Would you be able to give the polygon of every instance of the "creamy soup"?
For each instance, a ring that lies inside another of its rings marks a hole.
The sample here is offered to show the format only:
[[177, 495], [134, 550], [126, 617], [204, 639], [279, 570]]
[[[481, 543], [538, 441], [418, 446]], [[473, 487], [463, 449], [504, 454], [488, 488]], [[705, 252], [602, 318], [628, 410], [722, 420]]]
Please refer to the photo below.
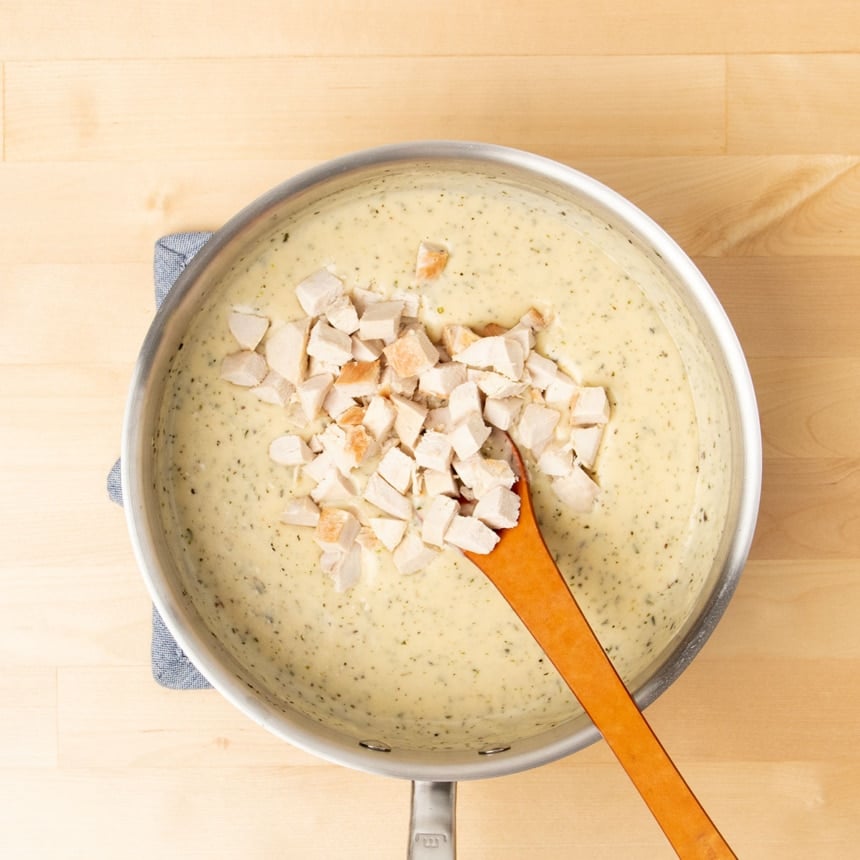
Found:
[[[163, 522], [179, 547], [177, 559], [196, 609], [269, 697], [359, 738], [374, 738], [399, 747], [445, 749], [503, 744], [565, 722], [580, 713], [576, 701], [493, 586], [456, 549], [444, 550], [424, 572], [402, 577], [383, 551], [351, 590], [339, 594], [321, 570], [310, 531], [278, 522], [287, 499], [309, 488], [268, 458], [268, 443], [279, 434], [295, 431], [285, 412], [218, 378], [222, 358], [235, 349], [226, 318], [237, 305], [281, 322], [305, 316], [293, 293], [296, 282], [327, 265], [352, 286], [372, 286], [381, 292], [420, 291], [422, 320], [432, 333], [449, 323], [513, 325], [532, 305], [549, 313], [554, 322], [538, 335], [537, 349], [590, 385], [606, 386], [612, 411], [594, 470], [602, 492], [592, 512], [574, 515], [564, 508], [540, 474], [532, 475], [534, 504], [547, 542], [608, 654], [624, 678], [633, 680], [655, 661], [687, 618], [711, 569], [725, 507], [725, 408], [715, 380], [687, 320], [669, 298], [671, 293], [651, 262], [600, 220], [574, 206], [491, 180], [454, 173], [387, 177], [326, 199], [309, 212], [283, 221], [212, 290], [172, 363], [158, 441]], [[443, 243], [452, 253], [444, 273], [430, 285], [414, 285], [415, 247], [423, 239]]]

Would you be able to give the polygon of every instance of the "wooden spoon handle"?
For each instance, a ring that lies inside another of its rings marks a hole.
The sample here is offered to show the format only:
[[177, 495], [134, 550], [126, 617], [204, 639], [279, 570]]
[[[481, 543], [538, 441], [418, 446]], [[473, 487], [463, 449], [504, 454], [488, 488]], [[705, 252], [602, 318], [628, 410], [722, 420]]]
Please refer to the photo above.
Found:
[[[542, 553], [537, 552], [533, 541], [524, 541], [519, 564], [506, 564], [504, 573], [496, 570], [491, 578], [566, 681], [630, 777], [680, 858], [686, 860], [736, 857], [688, 786], [652, 730], [607, 656], [541, 540]], [[507, 545], [508, 561], [516, 557], [516, 547]], [[486, 558], [468, 554], [480, 568]], [[505, 539], [516, 539], [515, 529], [504, 534]]]

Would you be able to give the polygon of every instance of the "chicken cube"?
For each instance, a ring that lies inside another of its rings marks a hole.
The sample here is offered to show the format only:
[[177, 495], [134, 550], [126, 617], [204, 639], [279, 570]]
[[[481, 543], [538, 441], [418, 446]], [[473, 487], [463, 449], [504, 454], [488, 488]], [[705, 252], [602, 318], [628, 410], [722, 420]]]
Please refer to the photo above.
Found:
[[270, 368], [274, 370], [297, 387], [303, 381], [307, 364], [307, 351], [308, 335], [311, 321], [309, 317], [286, 323], [271, 331], [265, 341], [265, 355]]
[[578, 396], [572, 406], [571, 415], [571, 422], [576, 425], [604, 424], [609, 420], [610, 408], [605, 389], [601, 387], [584, 387], [579, 390]]
[[336, 592], [345, 592], [356, 585], [361, 575], [362, 570], [361, 555], [361, 546], [356, 542], [346, 552], [340, 553], [332, 568], [328, 572], [332, 578]]
[[437, 278], [445, 268], [449, 257], [449, 252], [443, 245], [423, 240], [419, 245], [416, 260], [415, 274], [419, 281], [431, 280]]
[[428, 469], [423, 470], [420, 474], [422, 485], [422, 492], [428, 498], [433, 498], [439, 495], [445, 495], [455, 497], [458, 495], [458, 489], [456, 481], [450, 468], [443, 471]]
[[570, 437], [570, 445], [573, 449], [577, 463], [586, 468], [592, 468], [596, 460], [604, 429], [603, 425], [592, 425], [585, 427], [572, 427]]
[[481, 395], [476, 383], [472, 381], [467, 381], [453, 389], [449, 397], [448, 406], [451, 422], [455, 426], [472, 414], [481, 415], [482, 411]]
[[467, 381], [466, 368], [462, 364], [455, 362], [448, 362], [434, 366], [419, 375], [418, 390], [422, 393], [437, 397], [448, 397], [457, 386]]
[[567, 476], [554, 478], [551, 483], [556, 495], [573, 511], [579, 513], [587, 513], [591, 511], [600, 491], [599, 487], [580, 466], [575, 466]]
[[461, 422], [448, 434], [448, 438], [458, 458], [465, 459], [477, 453], [490, 435], [490, 429], [483, 421], [480, 413], [472, 413]]
[[403, 306], [403, 301], [381, 301], [368, 304], [360, 317], [359, 328], [359, 337], [363, 340], [380, 340], [387, 344], [393, 343], [397, 338], [400, 328]]
[[319, 316], [336, 300], [344, 294], [344, 286], [342, 280], [327, 269], [323, 268], [310, 275], [298, 284], [295, 289], [296, 296], [305, 313], [312, 317]]
[[[322, 478], [310, 492], [310, 496], [314, 502], [344, 503], [353, 502], [356, 492], [356, 486], [354, 481], [345, 475], [337, 468], [330, 465]], [[307, 473], [308, 466], [303, 470]]]
[[390, 551], [394, 551], [404, 536], [407, 526], [406, 520], [387, 517], [370, 517], [368, 521], [370, 527], [383, 546]]
[[352, 342], [349, 335], [332, 327], [325, 320], [319, 319], [311, 330], [307, 345], [307, 354], [329, 363], [340, 366], [351, 360], [352, 356]]
[[394, 431], [407, 448], [413, 449], [423, 426], [428, 411], [426, 407], [399, 395], [392, 394], [390, 399], [394, 406], [395, 412]]
[[381, 356], [384, 345], [383, 341], [379, 340], [363, 340], [354, 333], [351, 338], [352, 342], [352, 355], [355, 360], [360, 361], [374, 361]]
[[382, 457], [377, 467], [377, 472], [393, 487], [399, 492], [405, 494], [410, 487], [415, 466], [415, 460], [406, 454], [398, 447], [391, 447]]
[[445, 536], [446, 542], [462, 550], [470, 551], [479, 554], [486, 554], [492, 551], [499, 540], [499, 535], [482, 522], [473, 516], [456, 515], [448, 529]]
[[306, 496], [302, 496], [290, 500], [287, 504], [281, 516], [281, 521], [286, 524], [300, 526], [307, 526], [314, 527], [318, 524], [320, 517], [320, 510], [310, 497]]
[[251, 392], [261, 401], [278, 406], [286, 406], [295, 389], [292, 384], [275, 371], [269, 371], [260, 384], [252, 388]]
[[221, 366], [221, 378], [236, 385], [249, 388], [260, 384], [268, 372], [266, 360], [259, 353], [248, 350], [227, 355], [223, 360]]
[[351, 360], [344, 364], [339, 375], [334, 383], [335, 387], [347, 396], [356, 398], [373, 395], [377, 390], [379, 379], [380, 369], [379, 360], [366, 362]]
[[421, 534], [422, 539], [425, 543], [440, 547], [444, 546], [446, 533], [454, 518], [459, 513], [459, 504], [455, 499], [445, 495], [435, 497], [423, 514], [423, 518]]
[[538, 455], [543, 448], [552, 437], [556, 426], [561, 418], [560, 413], [556, 410], [538, 403], [529, 403], [524, 408], [517, 425], [517, 431], [522, 444]]
[[291, 466], [304, 465], [311, 462], [315, 457], [304, 440], [299, 435], [288, 434], [277, 437], [269, 445], [269, 456], [275, 462], [281, 465]]
[[351, 512], [341, 508], [325, 506], [321, 508], [318, 522], [316, 526], [313, 539], [324, 552], [346, 552], [353, 544], [360, 528], [360, 522]]
[[296, 390], [301, 407], [308, 421], [313, 421], [319, 416], [324, 402], [333, 384], [333, 376], [329, 373], [312, 376], [297, 386]]
[[437, 557], [438, 551], [427, 546], [415, 531], [409, 530], [391, 555], [396, 568], [403, 575], [410, 575], [425, 570]]
[[415, 462], [424, 468], [442, 472], [449, 470], [453, 454], [453, 450], [451, 442], [447, 435], [438, 431], [426, 430], [421, 436], [415, 448]]
[[520, 508], [520, 498], [517, 493], [502, 486], [496, 486], [477, 501], [472, 515], [483, 522], [492, 529], [503, 529], [512, 528], [518, 523]]
[[389, 433], [394, 425], [396, 412], [394, 406], [388, 398], [380, 395], [374, 395], [370, 400], [365, 411], [363, 422], [365, 426], [373, 435], [381, 443]]
[[393, 487], [378, 473], [374, 472], [369, 479], [363, 495], [364, 499], [374, 505], [386, 514], [402, 519], [407, 520], [411, 519], [413, 509], [411, 500], [399, 492]]
[[345, 333], [352, 335], [359, 328], [359, 319], [358, 314], [353, 304], [348, 296], [342, 295], [335, 299], [325, 310], [324, 314], [329, 323], [335, 328]]
[[524, 405], [522, 400], [517, 397], [494, 398], [488, 397], [484, 402], [483, 417], [489, 424], [505, 432], [511, 429]]
[[418, 329], [410, 329], [383, 350], [388, 363], [399, 377], [406, 378], [417, 376], [433, 367], [439, 361], [439, 352], [429, 339], [422, 327]]
[[233, 310], [228, 319], [228, 326], [236, 341], [243, 350], [255, 350], [265, 334], [270, 324], [268, 318], [254, 313]]

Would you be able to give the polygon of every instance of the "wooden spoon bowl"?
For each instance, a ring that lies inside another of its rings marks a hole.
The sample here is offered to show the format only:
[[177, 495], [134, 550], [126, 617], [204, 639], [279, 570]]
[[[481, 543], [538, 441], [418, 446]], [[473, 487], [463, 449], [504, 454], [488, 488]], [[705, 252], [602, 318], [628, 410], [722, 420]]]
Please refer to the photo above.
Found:
[[552, 662], [617, 757], [680, 858], [732, 858], [736, 856], [704, 810], [652, 730], [603, 649], [548, 550], [536, 520], [530, 494], [526, 467], [515, 444], [509, 439], [518, 478], [516, 488], [522, 504], [517, 526], [500, 532], [500, 541], [490, 554], [464, 553], [493, 582]]

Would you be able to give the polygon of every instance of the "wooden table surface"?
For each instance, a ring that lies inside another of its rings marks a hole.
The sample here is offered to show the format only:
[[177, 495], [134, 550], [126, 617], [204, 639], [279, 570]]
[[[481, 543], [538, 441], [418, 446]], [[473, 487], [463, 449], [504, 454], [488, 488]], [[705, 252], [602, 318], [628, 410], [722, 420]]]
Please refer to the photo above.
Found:
[[[766, 468], [760, 520], [749, 564], [723, 621], [694, 664], [649, 711], [650, 721], [742, 858], [804, 859], [860, 857], [860, 11], [857, 0], [628, 0], [438, 1], [288, 2], [0, 0], [0, 403], [0, 544], [0, 855], [4, 858], [405, 858], [409, 784], [327, 765], [272, 738], [211, 692], [165, 692], [150, 679], [150, 603], [135, 565], [121, 511], [106, 499], [105, 476], [116, 455], [130, 370], [153, 310], [151, 246], [166, 231], [216, 227], [257, 194], [313, 163], [369, 145], [418, 138], [480, 139], [529, 149], [580, 168], [622, 192], [664, 225], [703, 268], [737, 328], [758, 387]], [[566, 760], [530, 772], [460, 786], [458, 855], [466, 860], [672, 857], [672, 852], [605, 746], [600, 743]]]

